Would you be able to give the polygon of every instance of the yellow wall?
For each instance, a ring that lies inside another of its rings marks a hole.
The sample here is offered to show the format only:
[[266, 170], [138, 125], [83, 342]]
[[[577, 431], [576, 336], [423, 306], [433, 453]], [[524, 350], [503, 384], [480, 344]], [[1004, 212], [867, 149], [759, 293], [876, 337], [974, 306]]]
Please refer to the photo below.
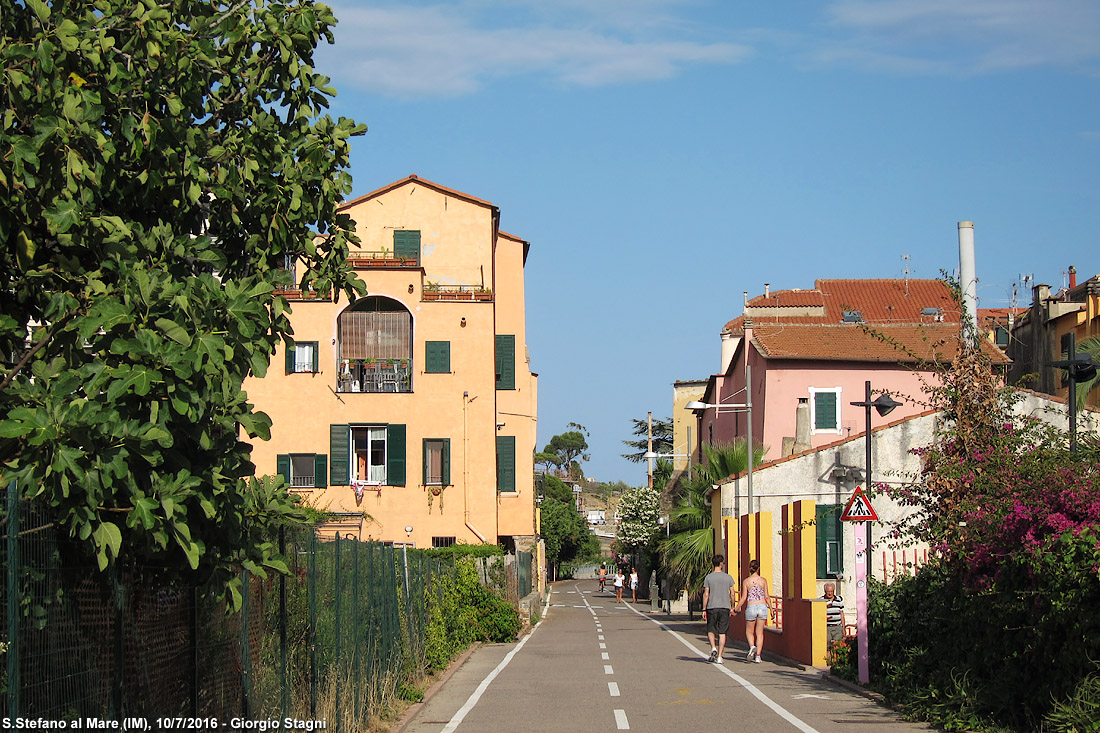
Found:
[[[244, 387], [253, 403], [272, 418], [271, 441], [254, 441], [253, 459], [259, 475], [277, 473], [276, 456], [291, 453], [330, 454], [330, 424], [404, 424], [406, 428], [406, 485], [367, 489], [359, 501], [349, 485], [300, 492], [319, 509], [365, 515], [360, 532], [355, 516], [343, 524], [365, 539], [414, 543], [418, 547], [431, 547], [433, 537], [455, 537], [458, 542], [498, 542], [498, 536], [530, 536], [535, 534], [532, 454], [535, 442], [536, 380], [526, 360], [523, 251], [526, 244], [517, 238], [497, 235], [497, 210], [490, 204], [411, 177], [345, 205], [342, 210], [354, 218], [364, 252], [392, 251], [394, 228], [421, 231], [421, 267], [368, 268], [357, 271], [372, 296], [385, 296], [403, 303], [413, 319], [412, 391], [407, 393], [336, 393], [337, 318], [349, 302], [291, 301], [295, 340], [319, 342], [319, 373], [285, 374], [283, 348], [274, 355], [266, 378], [249, 380]], [[422, 485], [422, 440], [449, 438], [451, 483], [437, 497]], [[495, 380], [495, 334], [516, 335], [516, 390], [497, 390]], [[497, 496], [496, 436], [516, 436], [516, 492]], [[475, 285], [494, 291], [494, 301], [422, 300], [428, 281], [445, 285]], [[450, 341], [450, 374], [425, 374], [425, 341]]]

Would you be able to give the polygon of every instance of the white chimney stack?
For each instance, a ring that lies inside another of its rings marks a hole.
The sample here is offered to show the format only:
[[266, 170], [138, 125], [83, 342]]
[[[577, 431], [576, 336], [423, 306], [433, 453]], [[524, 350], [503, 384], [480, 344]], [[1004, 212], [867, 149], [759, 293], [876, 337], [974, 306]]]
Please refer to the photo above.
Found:
[[964, 339], [968, 346], [973, 346], [976, 342], [978, 318], [977, 313], [977, 285], [975, 259], [974, 234], [974, 223], [970, 221], [959, 221], [958, 225], [960, 276], [959, 284], [961, 291], [963, 311], [963, 329]]

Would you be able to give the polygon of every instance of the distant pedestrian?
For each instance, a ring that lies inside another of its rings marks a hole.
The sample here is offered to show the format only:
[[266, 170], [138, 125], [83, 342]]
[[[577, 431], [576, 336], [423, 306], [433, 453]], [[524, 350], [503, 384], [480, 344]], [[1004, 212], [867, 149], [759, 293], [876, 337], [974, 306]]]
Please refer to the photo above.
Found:
[[822, 598], [827, 602], [826, 620], [827, 628], [827, 651], [832, 652], [834, 646], [844, 638], [844, 599], [835, 593], [835, 583], [826, 583], [824, 587], [824, 594]]
[[723, 656], [728, 631], [730, 615], [734, 599], [734, 578], [723, 571], [724, 555], [715, 555], [713, 559], [713, 571], [706, 576], [703, 583], [704, 588], [703, 599], [703, 619], [706, 623], [708, 636], [711, 646], [709, 661], [723, 665]]
[[759, 575], [760, 564], [758, 559], [753, 559], [749, 565], [750, 574], [742, 583], [742, 596], [734, 612], [745, 610], [746, 630], [746, 637], [750, 647], [746, 657], [747, 661], [760, 663], [763, 649], [765, 621], [771, 616], [770, 605], [771, 601], [767, 580]]
[[632, 567], [630, 576], [629, 577], [629, 582], [632, 593], [632, 602], [637, 604], [637, 590], [639, 581], [639, 577], [636, 568]]
[[599, 591], [603, 593], [605, 584], [607, 577], [607, 569], [602, 563], [598, 572], [599, 587]]
[[624, 575], [621, 568], [616, 568], [616, 572], [614, 580], [614, 585], [616, 592], [616, 603], [622, 602], [623, 589], [624, 583]]

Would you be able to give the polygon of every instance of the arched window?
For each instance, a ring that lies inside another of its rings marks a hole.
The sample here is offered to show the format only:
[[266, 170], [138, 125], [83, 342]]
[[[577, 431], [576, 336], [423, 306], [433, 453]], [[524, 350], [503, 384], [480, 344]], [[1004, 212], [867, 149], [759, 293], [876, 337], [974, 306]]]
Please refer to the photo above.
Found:
[[338, 392], [411, 392], [412, 341], [412, 315], [400, 302], [383, 296], [370, 296], [356, 301], [338, 316]]

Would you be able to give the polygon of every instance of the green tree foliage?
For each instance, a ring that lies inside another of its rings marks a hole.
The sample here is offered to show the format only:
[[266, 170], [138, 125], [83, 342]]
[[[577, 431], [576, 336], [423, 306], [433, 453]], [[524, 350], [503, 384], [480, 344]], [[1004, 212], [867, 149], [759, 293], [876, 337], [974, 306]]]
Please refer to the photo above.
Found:
[[0, 453], [4, 477], [50, 505], [57, 530], [79, 542], [101, 570], [123, 559], [187, 570], [190, 580], [212, 578], [224, 588], [236, 562], [256, 572], [284, 567], [268, 542], [268, 524], [297, 511], [278, 480], [249, 481], [255, 470], [241, 437], [267, 439], [270, 420], [253, 409], [241, 387], [246, 375], [264, 376], [276, 344], [290, 336], [287, 301], [271, 294], [286, 263], [297, 263], [300, 285], [324, 295], [363, 291], [346, 262], [351, 222], [335, 208], [351, 187], [347, 167], [350, 138], [366, 127], [321, 114], [335, 93], [313, 68], [313, 52], [320, 40], [331, 42], [334, 18], [327, 7], [311, 0], [228, 2], [224, 0], [28, 0], [5, 4], [0, 16], [3, 116], [0, 132], [0, 241], [0, 354], [5, 372], [0, 387]]
[[517, 610], [500, 596], [481, 584], [473, 561], [468, 555], [458, 558], [453, 573], [437, 575], [433, 578], [431, 591], [428, 595], [428, 615], [425, 633], [425, 654], [428, 667], [434, 670], [444, 669], [453, 657], [476, 641], [505, 642], [514, 640], [521, 626]]
[[544, 477], [544, 491], [543, 496], [547, 499], [553, 499], [564, 504], [572, 506], [575, 505], [573, 490], [559, 478], [549, 475]]
[[574, 429], [554, 436], [539, 455], [548, 455], [557, 457], [551, 463], [567, 471], [571, 479], [584, 476], [579, 463], [589, 460], [587, 438], [589, 434], [584, 426], [574, 423], [570, 423], [566, 426]]
[[562, 502], [552, 498], [546, 498], [541, 504], [541, 524], [540, 535], [545, 540], [547, 562], [556, 565], [582, 558], [593, 557], [599, 554], [599, 542], [575, 508], [572, 502]]
[[[639, 439], [621, 441], [627, 446], [635, 450], [626, 454], [622, 454], [622, 457], [636, 463], [645, 460], [644, 455], [649, 449], [649, 420], [633, 419], [633, 435], [639, 436]], [[657, 453], [673, 454], [673, 422], [671, 418], [664, 419], [654, 419], [652, 425], [653, 451]]]
[[[712, 486], [729, 477], [747, 470], [749, 453], [744, 439], [725, 444], [702, 444], [705, 461], [693, 467], [691, 474], [683, 479], [670, 514], [671, 526], [669, 536], [660, 542], [660, 551], [665, 568], [680, 586], [694, 592], [700, 589], [703, 579], [712, 569], [712, 560], [715, 552], [712, 510], [709, 500]], [[766, 446], [755, 446], [754, 464], [759, 463], [766, 452]]]

